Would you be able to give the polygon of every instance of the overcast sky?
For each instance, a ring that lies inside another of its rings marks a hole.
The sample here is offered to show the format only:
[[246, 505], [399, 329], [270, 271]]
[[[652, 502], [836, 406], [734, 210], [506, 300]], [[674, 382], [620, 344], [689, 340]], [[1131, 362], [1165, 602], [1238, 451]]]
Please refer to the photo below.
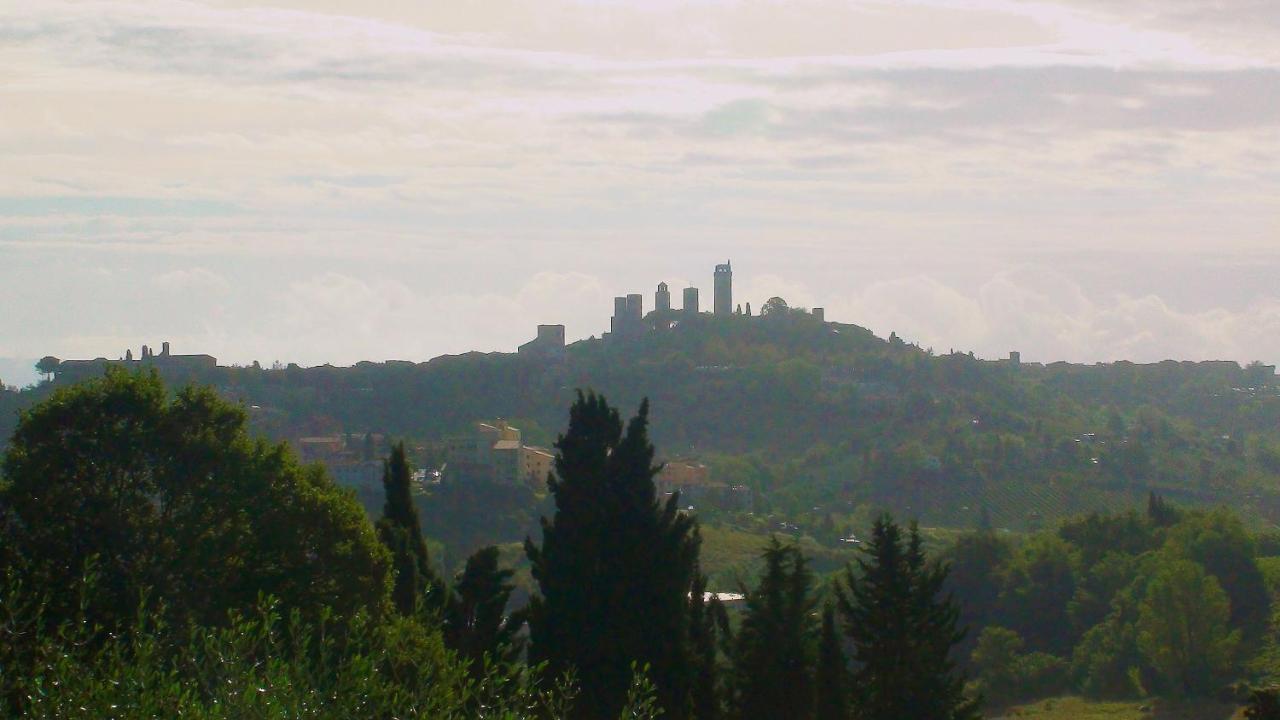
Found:
[[993, 358], [1018, 348], [1028, 360], [1280, 359], [1280, 3], [1273, 0], [927, 0], [864, 2], [825, 0], [468, 0], [246, 0], [85, 2], [0, 0], [0, 359], [0, 379], [25, 383], [31, 357], [120, 357], [125, 348], [171, 340], [175, 352], [208, 352], [225, 363], [279, 360], [313, 364], [430, 357], [469, 350], [512, 350], [542, 323], [565, 323], [571, 339], [607, 330], [612, 295], [643, 291], [648, 308], [656, 282], [700, 286], [709, 306], [712, 266], [732, 258], [737, 300], [758, 306], [771, 295], [944, 352], [953, 347]]

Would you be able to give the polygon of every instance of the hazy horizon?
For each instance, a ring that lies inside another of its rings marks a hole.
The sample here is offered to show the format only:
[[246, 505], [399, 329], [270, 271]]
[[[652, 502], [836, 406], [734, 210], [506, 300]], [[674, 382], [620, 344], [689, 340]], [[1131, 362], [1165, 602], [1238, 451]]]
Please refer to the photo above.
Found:
[[733, 259], [736, 301], [759, 306], [770, 295], [943, 352], [953, 348], [993, 359], [1015, 349], [1034, 361], [1280, 360], [1280, 4], [1259, 0], [1141, 0], [1118, 7], [1102, 0], [698, 1], [551, 0], [535, 4], [496, 0], [431, 7], [407, 0], [255, 0], [46, 2], [0, 7], [0, 61], [6, 69], [0, 129], [0, 380], [25, 384], [35, 357], [114, 357], [145, 344], [214, 355], [223, 363], [337, 364], [516, 348], [542, 323], [564, 323], [571, 341], [607, 331], [613, 296], [638, 291], [650, 310], [656, 283], [699, 286], [708, 307], [713, 264]]

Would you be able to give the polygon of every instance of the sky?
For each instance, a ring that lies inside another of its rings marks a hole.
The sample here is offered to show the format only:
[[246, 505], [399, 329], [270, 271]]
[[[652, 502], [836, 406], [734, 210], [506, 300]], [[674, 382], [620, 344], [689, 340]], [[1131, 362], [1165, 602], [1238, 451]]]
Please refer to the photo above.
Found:
[[928, 347], [1045, 361], [1280, 360], [1280, 4], [1272, 0], [646, 0], [471, 0], [462, 3], [407, 0], [0, 0], [0, 379], [12, 385], [32, 381], [31, 359], [111, 357], [168, 340], [176, 353], [212, 353], [225, 364], [280, 361], [314, 365], [514, 349], [542, 323], [564, 323], [571, 340], [607, 331], [613, 296], [640, 291], [650, 306], [656, 283], [699, 287], [709, 305], [713, 265], [732, 259], [736, 301], [759, 306], [771, 296]]

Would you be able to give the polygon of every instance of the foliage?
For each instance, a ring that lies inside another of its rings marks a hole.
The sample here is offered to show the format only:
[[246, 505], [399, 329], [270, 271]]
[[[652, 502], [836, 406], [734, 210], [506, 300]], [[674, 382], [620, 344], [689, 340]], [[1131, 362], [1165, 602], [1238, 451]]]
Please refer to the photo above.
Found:
[[1244, 714], [1245, 720], [1280, 720], [1280, 689], [1270, 687], [1252, 690]]
[[699, 568], [695, 568], [694, 579], [689, 596], [689, 642], [692, 684], [690, 702], [693, 717], [699, 720], [717, 720], [722, 714], [723, 706], [719, 667], [717, 661], [717, 651], [721, 638], [727, 640], [729, 631], [727, 613], [718, 598], [706, 591], [706, 579]]
[[814, 603], [810, 593], [812, 577], [804, 557], [795, 546], [783, 546], [775, 536], [763, 552], [765, 570], [757, 586], [749, 591], [744, 590], [746, 605], [733, 645], [732, 676], [734, 717], [748, 720], [788, 717], [804, 720], [810, 717], [813, 705], [813, 675], [815, 631], [812, 615]]
[[467, 560], [465, 568], [455, 580], [444, 611], [444, 637], [447, 646], [469, 662], [473, 672], [482, 669], [486, 658], [499, 663], [515, 663], [523, 648], [523, 642], [518, 633], [524, 621], [523, 612], [508, 616], [506, 610], [513, 588], [510, 582], [513, 570], [499, 568], [499, 549], [493, 545], [478, 551]]
[[0, 516], [10, 517], [5, 541], [21, 555], [28, 585], [49, 591], [48, 618], [68, 618], [74, 609], [74, 586], [90, 562], [99, 576], [89, 620], [108, 628], [128, 622], [141, 594], [148, 591], [164, 600], [172, 622], [194, 620], [210, 626], [225, 621], [228, 610], [249, 611], [263, 592], [314, 619], [324, 607], [345, 618], [364, 608], [379, 613], [386, 594], [388, 559], [354, 498], [334, 486], [319, 468], [301, 468], [284, 445], [274, 446], [248, 437], [245, 412], [206, 389], [185, 388], [171, 400], [157, 375], [110, 371], [103, 377], [57, 391], [22, 415], [2, 467], [7, 485], [0, 496]]
[[952, 648], [964, 635], [957, 627], [959, 611], [951, 597], [941, 597], [947, 571], [945, 567], [926, 563], [918, 529], [913, 523], [904, 541], [901, 529], [886, 515], [875, 522], [870, 540], [857, 562], [860, 574], [846, 569], [843, 585], [836, 585], [837, 604], [845, 625], [845, 634], [853, 640], [855, 669], [853, 681], [855, 716], [872, 720], [893, 717], [926, 717], [946, 720], [978, 717], [977, 701], [963, 697], [964, 681], [949, 656]]
[[400, 442], [393, 446], [390, 457], [383, 461], [383, 485], [385, 497], [383, 516], [377, 523], [378, 537], [391, 553], [393, 574], [391, 598], [396, 610], [403, 615], [410, 615], [423, 607], [441, 603], [439, 582], [431, 569], [427, 546], [422, 533], [419, 517], [411, 494], [412, 472], [407, 460], [404, 443]]
[[848, 670], [833, 604], [829, 602], [823, 606], [819, 635], [814, 683], [815, 689], [814, 720], [845, 720], [849, 717]]
[[1003, 707], [1014, 702], [1054, 695], [1066, 689], [1068, 676], [1067, 664], [1059, 658], [1043, 653], [1022, 653], [1023, 641], [1016, 633], [1005, 628], [990, 626], [983, 630], [973, 653], [971, 663], [977, 675], [977, 686], [987, 703], [994, 707]]
[[1175, 692], [1187, 695], [1202, 695], [1217, 689], [1215, 683], [1225, 679], [1234, 667], [1240, 632], [1229, 630], [1230, 607], [1228, 597], [1216, 580], [1194, 562], [1171, 558], [1161, 564], [1151, 579], [1140, 607], [1137, 625], [1139, 649]]
[[547, 662], [553, 672], [574, 671], [583, 691], [573, 715], [592, 718], [614, 716], [625, 700], [632, 662], [647, 664], [662, 707], [670, 717], [684, 717], [689, 697], [689, 672], [687, 598], [693, 579], [699, 539], [692, 519], [679, 513], [677, 496], [660, 505], [655, 499], [653, 449], [647, 437], [648, 403], [642, 402], [638, 414], [623, 428], [618, 413], [600, 395], [580, 393], [570, 410], [569, 427], [556, 443], [555, 474], [548, 482], [556, 503], [555, 517], [542, 523], [542, 545], [526, 540], [526, 549], [539, 593], [529, 603], [530, 658]]
[[[390, 617], [381, 622], [360, 612], [338, 633], [325, 615], [309, 623], [296, 610], [285, 615], [279, 603], [265, 598], [247, 614], [234, 613], [223, 627], [175, 626], [153, 621], [155, 607], [141, 604], [125, 632], [102, 637], [84, 609], [47, 629], [12, 611], [41, 606], [46, 598], [29, 595], [17, 582], [0, 587], [0, 634], [29, 633], [25, 652], [15, 657], [10, 646], [0, 645], [0, 688], [13, 717], [63, 719], [108, 717], [228, 719], [242, 718], [341, 719], [360, 717], [500, 718], [506, 720], [561, 715], [573, 697], [567, 684], [539, 682], [537, 672], [506, 666], [491, 666], [475, 679], [444, 648], [439, 633], [416, 618]], [[93, 598], [96, 581], [88, 577], [80, 597]]]

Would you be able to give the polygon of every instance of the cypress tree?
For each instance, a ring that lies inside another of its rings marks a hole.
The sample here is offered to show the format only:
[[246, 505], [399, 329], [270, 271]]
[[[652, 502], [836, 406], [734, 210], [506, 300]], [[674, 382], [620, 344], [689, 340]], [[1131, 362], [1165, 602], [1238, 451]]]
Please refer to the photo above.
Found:
[[720, 629], [727, 627], [727, 617], [723, 606], [715, 596], [707, 600], [706, 579], [695, 567], [695, 579], [690, 593], [689, 612], [689, 644], [691, 656], [692, 676], [691, 698], [692, 716], [698, 720], [718, 720], [722, 715], [717, 662], [717, 638], [724, 634]]
[[469, 668], [475, 676], [483, 672], [483, 659], [487, 655], [495, 662], [508, 663], [517, 660], [522, 648], [522, 643], [517, 635], [524, 618], [519, 614], [508, 617], [505, 611], [514, 586], [510, 581], [514, 571], [499, 568], [499, 550], [492, 545], [479, 550], [469, 557], [463, 571], [457, 576], [446, 604], [444, 638], [447, 646], [469, 662]]
[[828, 601], [823, 608], [818, 645], [817, 665], [815, 675], [815, 720], [847, 720], [849, 712], [846, 659], [841, 645], [842, 641], [836, 621], [834, 606]]
[[390, 457], [383, 462], [383, 484], [385, 495], [383, 516], [377, 523], [378, 536], [391, 552], [394, 577], [392, 593], [393, 605], [400, 614], [410, 615], [418, 609], [422, 600], [435, 600], [437, 582], [430, 567], [428, 552], [411, 492], [412, 473], [407, 460], [404, 445], [402, 441], [393, 446]]
[[757, 587], [746, 593], [746, 609], [733, 646], [733, 703], [736, 717], [746, 720], [767, 720], [783, 717], [804, 720], [811, 717], [814, 697], [812, 680], [814, 632], [812, 613], [814, 603], [809, 593], [811, 575], [804, 557], [795, 546], [784, 546], [774, 537], [764, 552], [765, 571]]
[[876, 521], [871, 538], [857, 562], [861, 577], [855, 576], [851, 567], [846, 568], [844, 586], [836, 584], [837, 605], [855, 649], [853, 685], [855, 717], [870, 720], [890, 718], [929, 718], [933, 720], [967, 720], [979, 717], [977, 701], [963, 697], [964, 680], [948, 657], [951, 649], [965, 634], [957, 628], [959, 610], [951, 595], [941, 596], [947, 572], [946, 566], [926, 564], [918, 530], [913, 522], [905, 543], [900, 529], [886, 514]]
[[526, 549], [538, 590], [529, 605], [531, 662], [545, 661], [551, 673], [574, 671], [581, 691], [572, 714], [576, 718], [615, 717], [623, 706], [632, 680], [631, 665], [646, 666], [667, 717], [682, 718], [688, 715], [690, 676], [688, 600], [699, 543], [692, 519], [678, 512], [678, 496], [662, 504], [656, 501], [654, 450], [648, 439], [648, 401], [644, 401], [624, 432], [619, 415], [599, 394], [579, 392], [571, 409], [568, 429], [556, 442], [555, 471], [548, 484], [555, 500], [555, 516], [542, 519], [542, 545], [526, 540]]

